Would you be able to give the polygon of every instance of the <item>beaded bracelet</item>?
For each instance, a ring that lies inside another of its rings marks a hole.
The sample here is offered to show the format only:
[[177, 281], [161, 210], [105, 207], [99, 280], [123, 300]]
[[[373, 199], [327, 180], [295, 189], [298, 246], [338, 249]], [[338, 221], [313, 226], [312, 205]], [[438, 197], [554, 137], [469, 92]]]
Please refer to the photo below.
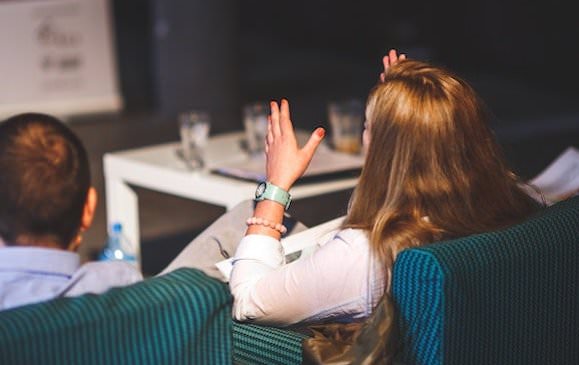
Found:
[[287, 228], [283, 225], [279, 223], [274, 223], [264, 218], [258, 217], [251, 217], [246, 220], [246, 225], [250, 226], [251, 225], [261, 225], [270, 228], [279, 232], [283, 235], [287, 232]]

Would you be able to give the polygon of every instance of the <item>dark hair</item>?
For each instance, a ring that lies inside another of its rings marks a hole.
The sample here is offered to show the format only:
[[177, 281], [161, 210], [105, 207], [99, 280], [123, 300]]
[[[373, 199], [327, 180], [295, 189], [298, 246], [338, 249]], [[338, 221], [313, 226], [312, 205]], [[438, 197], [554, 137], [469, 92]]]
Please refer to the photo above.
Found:
[[84, 205], [90, 185], [90, 170], [86, 151], [81, 141], [64, 123], [49, 115], [34, 113], [24, 113], [9, 118], [0, 124], [0, 235], [7, 245], [17, 245], [19, 239], [49, 238], [65, 249], [78, 233], [82, 217]]

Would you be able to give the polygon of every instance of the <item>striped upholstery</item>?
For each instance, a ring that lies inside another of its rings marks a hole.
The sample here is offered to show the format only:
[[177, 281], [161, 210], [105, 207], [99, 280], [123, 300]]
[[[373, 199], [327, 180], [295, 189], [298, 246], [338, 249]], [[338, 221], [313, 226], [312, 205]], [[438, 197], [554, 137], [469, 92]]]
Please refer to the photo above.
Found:
[[234, 359], [236, 364], [245, 365], [253, 364], [274, 365], [284, 365], [301, 364], [302, 360], [302, 348], [301, 344], [306, 335], [288, 330], [249, 324], [233, 323], [233, 329], [234, 351]]
[[505, 230], [477, 235], [402, 252], [397, 258], [393, 274], [393, 291], [399, 314], [404, 349], [402, 361], [414, 364], [579, 364], [579, 196], [557, 204], [525, 222]]
[[231, 299], [227, 286], [193, 269], [180, 269], [167, 275], [149, 279], [125, 288], [115, 288], [101, 295], [86, 295], [74, 298], [63, 298], [0, 312], [0, 363], [13, 365], [52, 364], [58, 365], [69, 364], [89, 365], [116, 364], [231, 364], [232, 342]]
[[[399, 312], [403, 346], [403, 352], [399, 362], [407, 364], [473, 364], [579, 364], [579, 247], [579, 196], [553, 206], [526, 222], [502, 231], [482, 234], [403, 251], [395, 262], [393, 277], [393, 293]], [[233, 323], [234, 359], [238, 364], [301, 364], [301, 333], [261, 326]]]

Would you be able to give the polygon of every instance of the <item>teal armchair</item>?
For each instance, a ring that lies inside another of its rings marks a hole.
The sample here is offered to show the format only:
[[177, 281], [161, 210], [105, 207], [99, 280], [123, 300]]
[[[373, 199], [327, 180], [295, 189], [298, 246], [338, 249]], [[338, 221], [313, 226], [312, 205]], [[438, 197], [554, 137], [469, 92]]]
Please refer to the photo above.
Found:
[[504, 230], [477, 235], [405, 251], [397, 258], [393, 274], [393, 294], [396, 303], [403, 346], [402, 361], [411, 364], [579, 364], [579, 196], [550, 207], [540, 214], [520, 224]]
[[[402, 345], [396, 363], [429, 365], [570, 364], [579, 364], [579, 196], [556, 204], [524, 222], [510, 228], [406, 250], [399, 254], [393, 269], [392, 287]], [[300, 364], [302, 334], [283, 330], [272, 333], [271, 328], [234, 324], [234, 355], [245, 364]], [[257, 351], [250, 344], [260, 344]], [[286, 355], [282, 362], [276, 356]], [[276, 342], [283, 342], [285, 346], [277, 346]]]
[[123, 288], [114, 288], [101, 295], [89, 294], [74, 298], [62, 298], [0, 312], [0, 364], [23, 365], [92, 365], [137, 364], [141, 365], [186, 364], [232, 364], [232, 344], [231, 297], [227, 287], [222, 283], [206, 276], [202, 272], [191, 269], [181, 269], [164, 276], [154, 278]]

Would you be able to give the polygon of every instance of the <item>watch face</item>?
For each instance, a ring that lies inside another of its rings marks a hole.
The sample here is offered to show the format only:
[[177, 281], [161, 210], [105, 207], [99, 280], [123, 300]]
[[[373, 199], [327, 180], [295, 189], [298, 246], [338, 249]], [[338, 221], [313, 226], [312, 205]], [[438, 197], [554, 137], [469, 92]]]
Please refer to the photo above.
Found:
[[265, 182], [261, 182], [257, 187], [255, 194], [256, 199], [257, 198], [261, 197], [261, 196], [265, 191], [266, 187], [266, 183]]

